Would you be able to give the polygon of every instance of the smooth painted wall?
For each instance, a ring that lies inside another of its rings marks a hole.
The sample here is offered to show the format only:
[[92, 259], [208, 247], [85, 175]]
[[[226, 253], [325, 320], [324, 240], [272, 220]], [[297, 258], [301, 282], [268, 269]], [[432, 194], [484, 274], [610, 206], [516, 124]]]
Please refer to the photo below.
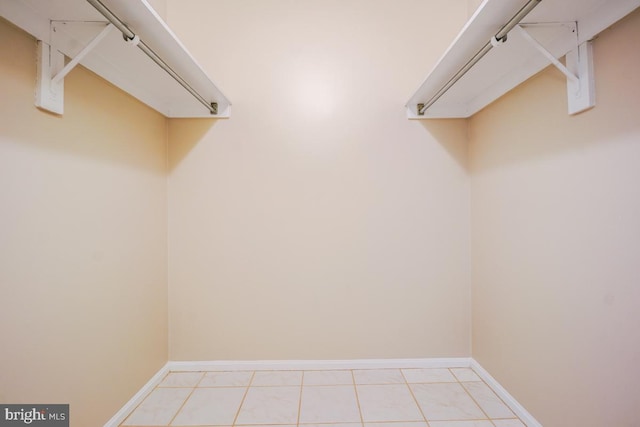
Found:
[[61, 117], [41, 111], [34, 106], [36, 42], [33, 38], [0, 18], [0, 198], [0, 403], [70, 403], [72, 427], [98, 426], [110, 419], [167, 360], [166, 121], [163, 117], [79, 66], [65, 78], [65, 113]]
[[169, 124], [169, 226], [170, 360], [404, 358], [470, 356], [469, 181], [467, 166], [466, 122], [458, 120], [423, 123], [407, 120], [403, 106], [462, 27], [467, 16], [467, 0], [402, 1], [366, 0], [184, 0], [167, 2], [168, 23], [234, 104], [230, 121], [171, 120]]
[[603, 33], [594, 42], [597, 107], [574, 117], [567, 114], [565, 77], [551, 67], [470, 119], [470, 146], [472, 173], [473, 318], [473, 356], [546, 427], [579, 426], [583, 427], [638, 426], [640, 358], [640, 185], [640, 11], [635, 12]]

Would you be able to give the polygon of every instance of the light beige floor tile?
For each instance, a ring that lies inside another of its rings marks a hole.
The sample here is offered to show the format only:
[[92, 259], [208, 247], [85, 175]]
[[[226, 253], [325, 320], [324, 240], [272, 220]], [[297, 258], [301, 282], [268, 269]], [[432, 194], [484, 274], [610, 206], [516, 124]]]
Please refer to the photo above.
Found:
[[492, 420], [496, 427], [526, 427], [524, 423], [523, 423], [518, 419], [507, 419], [505, 420]]
[[303, 384], [306, 385], [342, 385], [353, 384], [353, 377], [351, 371], [347, 370], [326, 370], [322, 371], [304, 371]]
[[[170, 372], [160, 384], [124, 422], [122, 426], [150, 426], [167, 425], [173, 419], [172, 426], [231, 427], [237, 415], [236, 424], [254, 427], [296, 427], [300, 404], [300, 427], [428, 427], [423, 420], [421, 410], [429, 421], [430, 427], [526, 427], [500, 399], [470, 368], [437, 369], [376, 369], [304, 371], [247, 371]], [[301, 398], [300, 384], [305, 381]], [[353, 384], [354, 378], [357, 385], [357, 395]]]
[[423, 421], [424, 419], [406, 383], [395, 385], [361, 385], [357, 386], [358, 399], [364, 422], [385, 421]]
[[469, 382], [482, 381], [480, 377], [470, 368], [452, 368], [451, 370], [457, 379], [461, 382]]
[[353, 422], [351, 423], [333, 423], [313, 424], [315, 423], [308, 424], [304, 424], [300, 423], [298, 427], [361, 427], [363, 426], [361, 422]]
[[300, 399], [300, 387], [284, 387], [250, 387], [240, 410], [236, 424], [240, 425], [253, 424], [296, 424], [298, 417], [298, 411]]
[[157, 387], [195, 387], [202, 378], [204, 376], [204, 372], [170, 372]]
[[418, 402], [427, 421], [464, 420], [479, 420], [486, 419], [486, 417], [460, 384], [456, 383], [414, 384], [410, 386]]
[[492, 422], [487, 420], [470, 420], [468, 421], [434, 421], [430, 422], [430, 427], [493, 427]]
[[457, 380], [449, 370], [445, 368], [436, 368], [434, 369], [402, 369], [402, 372], [408, 383], [434, 383], [457, 382]]
[[155, 388], [133, 412], [122, 425], [129, 426], [168, 425], [171, 420], [178, 411], [193, 389], [191, 388]]
[[[254, 425], [249, 426], [251, 427], [276, 427], [275, 425], [269, 424], [258, 424]], [[277, 425], [277, 427], [297, 427], [297, 425], [295, 424], [286, 424], [282, 425]], [[217, 427], [219, 426], [215, 426], [213, 427]], [[198, 427], [200, 427], [199, 425]]]
[[252, 371], [221, 371], [219, 372], [207, 372], [199, 384], [199, 387], [231, 387], [248, 386], [252, 377], [253, 373]]
[[361, 420], [354, 386], [304, 386], [302, 390], [302, 394], [300, 414], [300, 423], [333, 423], [360, 422]]
[[493, 391], [483, 382], [471, 382], [462, 384], [490, 418], [508, 418], [516, 416]]
[[302, 381], [302, 371], [256, 371], [251, 385], [254, 386], [288, 386], [301, 385]]
[[405, 383], [405, 380], [399, 369], [373, 369], [369, 370], [357, 370], [353, 371], [356, 384], [390, 384]]
[[184, 405], [172, 423], [171, 426], [192, 426], [215, 425], [232, 425], [246, 391], [246, 387], [227, 387], [223, 388], [196, 388]]
[[397, 422], [367, 423], [364, 424], [364, 427], [428, 427], [425, 421], [420, 422]]

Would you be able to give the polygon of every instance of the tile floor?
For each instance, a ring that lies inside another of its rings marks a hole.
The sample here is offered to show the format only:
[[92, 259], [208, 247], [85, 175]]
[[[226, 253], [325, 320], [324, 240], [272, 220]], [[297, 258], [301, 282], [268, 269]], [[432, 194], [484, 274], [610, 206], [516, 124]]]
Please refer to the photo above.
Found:
[[171, 372], [164, 379], [128, 417], [120, 426], [228, 426], [329, 427], [521, 427], [525, 426], [504, 403], [470, 368], [452, 368], [448, 369], [388, 369], [297, 371], [237, 371]]

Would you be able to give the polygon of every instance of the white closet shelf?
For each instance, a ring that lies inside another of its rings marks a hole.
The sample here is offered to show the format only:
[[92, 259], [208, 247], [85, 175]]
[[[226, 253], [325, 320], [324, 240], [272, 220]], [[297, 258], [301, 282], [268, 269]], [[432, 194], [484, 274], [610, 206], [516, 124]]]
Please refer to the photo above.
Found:
[[[488, 42], [527, 4], [527, 0], [485, 0], [480, 6], [419, 88], [406, 104], [408, 117], [412, 119], [445, 118], [464, 118], [469, 117], [551, 64], [553, 59], [559, 68], [565, 67], [555, 59], [567, 55], [567, 65], [563, 71], [568, 75], [568, 92], [570, 113], [579, 112], [594, 105], [593, 88], [593, 78], [591, 71], [589, 41], [599, 33], [640, 6], [640, 0], [542, 0], [508, 33], [507, 40], [500, 44], [494, 42], [494, 47], [429, 107], [425, 109], [418, 107], [427, 104], [474, 55]], [[574, 100], [580, 105], [572, 109]], [[576, 100], [572, 97], [589, 98]]]
[[[85, 49], [108, 25], [107, 19], [86, 0], [0, 0], [0, 15], [38, 39], [51, 54], [49, 58], [41, 57], [40, 62], [50, 60], [55, 63], [54, 54], [58, 52], [72, 59], [81, 54], [79, 63], [111, 83], [167, 117], [189, 117], [228, 118], [230, 113], [230, 102], [216, 86], [146, 0], [100, 0], [104, 5], [119, 18], [208, 104], [216, 107], [208, 108], [133, 43], [127, 43], [118, 29], [104, 31], [103, 38], [89, 48]], [[57, 83], [50, 79], [52, 88]], [[57, 70], [51, 70], [53, 78]]]

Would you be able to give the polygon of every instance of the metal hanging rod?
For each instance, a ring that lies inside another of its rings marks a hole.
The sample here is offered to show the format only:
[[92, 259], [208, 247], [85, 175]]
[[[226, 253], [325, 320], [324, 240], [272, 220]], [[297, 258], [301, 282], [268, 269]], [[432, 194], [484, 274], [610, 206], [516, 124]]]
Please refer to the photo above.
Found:
[[418, 104], [418, 115], [424, 115], [425, 111], [441, 97], [484, 56], [494, 47], [502, 43], [506, 42], [508, 33], [530, 12], [543, 0], [529, 0], [491, 39], [432, 97], [425, 104]]
[[123, 34], [125, 41], [136, 45], [141, 50], [161, 68], [165, 71], [209, 110], [212, 115], [216, 115], [218, 111], [218, 104], [215, 102], [209, 102], [196, 91], [148, 46], [119, 18], [114, 14], [99, 0], [86, 0], [97, 10]]

